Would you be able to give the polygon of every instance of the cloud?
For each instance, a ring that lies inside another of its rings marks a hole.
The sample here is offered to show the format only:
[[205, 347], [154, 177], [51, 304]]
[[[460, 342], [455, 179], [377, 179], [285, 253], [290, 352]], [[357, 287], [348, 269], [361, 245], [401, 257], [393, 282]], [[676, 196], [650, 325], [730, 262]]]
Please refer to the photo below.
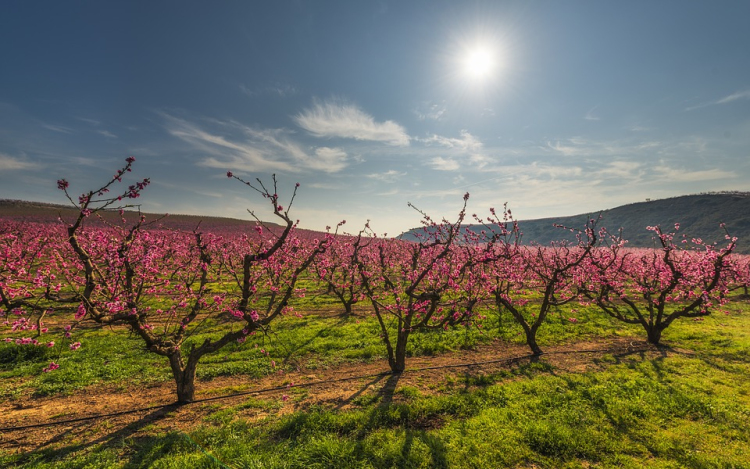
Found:
[[496, 113], [494, 109], [492, 108], [484, 108], [480, 114], [481, 117], [495, 117], [496, 115]]
[[311, 108], [305, 109], [294, 117], [295, 122], [302, 128], [317, 137], [330, 137], [349, 138], [357, 140], [382, 142], [395, 146], [408, 146], [410, 138], [403, 127], [397, 123], [389, 120], [381, 123], [375, 122], [374, 118], [353, 105], [334, 101], [320, 102], [316, 101]]
[[483, 145], [481, 141], [466, 130], [461, 130], [460, 132], [461, 138], [453, 138], [445, 137], [434, 134], [427, 138], [417, 140], [428, 145], [433, 144], [437, 144], [447, 148], [453, 148], [465, 151], [479, 151], [482, 149]]
[[460, 167], [459, 163], [456, 160], [448, 158], [448, 159], [441, 157], [435, 157], [430, 160], [429, 164], [435, 169], [441, 171], [454, 171], [459, 169]]
[[312, 159], [308, 162], [308, 166], [313, 169], [318, 169], [327, 172], [338, 172], [347, 166], [347, 154], [343, 150], [339, 148], [320, 147], [315, 150], [316, 159]]
[[37, 167], [36, 164], [21, 160], [10, 156], [5, 154], [0, 153], [0, 170], [7, 171], [16, 170], [31, 169]]
[[546, 149], [563, 155], [567, 157], [607, 157], [628, 155], [633, 156], [637, 156], [642, 155], [644, 151], [648, 151], [652, 153], [660, 153], [668, 150], [669, 146], [665, 143], [652, 141], [638, 142], [633, 139], [621, 140], [602, 141], [580, 138], [582, 137], [571, 137], [561, 141], [547, 142]]
[[745, 90], [747, 91], [738, 92], [720, 99], [716, 101], [716, 104], [724, 104], [728, 103], [742, 99], [750, 99], [750, 90]]
[[93, 126], [97, 126], [101, 124], [101, 122], [95, 119], [86, 118], [82, 117], [76, 117], [76, 119], [89, 124]]
[[61, 133], [70, 134], [74, 132], [74, 130], [64, 126], [48, 124], [42, 124], [42, 127], [46, 128], [46, 129]]
[[447, 110], [444, 104], [436, 104], [427, 102], [421, 106], [414, 110], [414, 112], [418, 119], [423, 121], [428, 120], [440, 121], [444, 119], [447, 113]]
[[750, 90], [746, 90], [744, 91], [740, 91], [716, 100], [685, 108], [685, 111], [690, 111], [710, 106], [731, 103], [739, 100], [746, 99], [750, 99]]
[[599, 117], [594, 114], [594, 112], [598, 107], [599, 106], [595, 106], [595, 107], [589, 110], [584, 117], [585, 120], [595, 121], [599, 121], [600, 119]]
[[248, 87], [243, 84], [239, 84], [239, 89], [246, 95], [253, 98], [265, 95], [284, 97], [292, 96], [298, 93], [297, 87], [284, 83], [275, 83], [270, 85], [253, 88]]
[[402, 172], [394, 170], [390, 170], [382, 173], [374, 173], [366, 175], [366, 177], [387, 183], [395, 183], [399, 179], [407, 174], [406, 172]]
[[313, 189], [332, 190], [338, 190], [343, 189], [343, 186], [335, 184], [327, 183], [321, 183], [318, 182], [306, 185], [306, 187], [313, 188]]
[[108, 138], [118, 138], [116, 135], [108, 131], [104, 130], [100, 130], [96, 132]]
[[648, 127], [638, 125], [634, 125], [629, 128], [630, 131], [635, 132], [644, 132], [651, 131], [652, 129]]
[[738, 175], [733, 172], [720, 170], [716, 168], [708, 170], [691, 171], [680, 169], [671, 168], [666, 166], [658, 166], [653, 168], [654, 171], [660, 173], [661, 177], [666, 178], [673, 182], [675, 181], [682, 182], [698, 182], [702, 181], [734, 178]]
[[204, 119], [213, 126], [213, 130], [207, 130], [202, 126], [160, 111], [160, 114], [165, 120], [165, 128], [172, 135], [188, 143], [201, 152], [211, 155], [203, 158], [199, 165], [227, 170], [254, 172], [261, 171], [281, 171], [298, 173], [305, 169], [333, 173], [342, 170], [347, 164], [347, 153], [339, 148], [319, 147], [310, 152], [288, 138], [289, 131], [282, 129], [258, 129], [235, 122], [212, 119]]

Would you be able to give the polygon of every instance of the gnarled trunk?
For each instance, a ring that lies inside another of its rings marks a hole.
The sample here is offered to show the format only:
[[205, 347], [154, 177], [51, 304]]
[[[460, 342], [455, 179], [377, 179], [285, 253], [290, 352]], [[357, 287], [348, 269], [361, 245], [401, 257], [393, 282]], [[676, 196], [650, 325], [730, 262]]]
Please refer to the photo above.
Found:
[[658, 325], [651, 325], [645, 327], [647, 334], [648, 339], [647, 339], [649, 343], [656, 345], [660, 345], [660, 341], [662, 333], [664, 329]]
[[195, 396], [195, 380], [197, 364], [198, 360], [188, 360], [187, 366], [185, 366], [179, 353], [176, 353], [169, 356], [169, 360], [176, 386], [178, 400], [178, 404], [184, 404], [192, 402]]
[[531, 350], [533, 355], [538, 356], [543, 354], [542, 350], [537, 343], [536, 338], [536, 330], [532, 328], [527, 328], [529, 329], [525, 329], [526, 341]]

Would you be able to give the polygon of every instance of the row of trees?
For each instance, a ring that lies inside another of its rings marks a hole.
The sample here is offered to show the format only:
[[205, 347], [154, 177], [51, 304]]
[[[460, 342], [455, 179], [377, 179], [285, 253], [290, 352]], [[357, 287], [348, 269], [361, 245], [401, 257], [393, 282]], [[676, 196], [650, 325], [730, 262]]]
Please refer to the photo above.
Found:
[[[649, 342], [659, 344], [663, 330], [678, 318], [707, 315], [733, 285], [748, 285], [748, 259], [730, 256], [736, 241], [728, 236], [726, 247], [705, 246], [699, 240], [675, 239], [675, 233], [652, 227], [662, 249], [650, 250], [626, 249], [624, 240], [596, 228], [596, 219], [577, 231], [578, 243], [549, 246], [523, 246], [518, 226], [507, 209], [501, 215], [492, 210], [487, 218], [473, 216], [475, 224], [485, 227], [481, 232], [464, 229], [468, 193], [456, 221], [434, 220], [421, 211], [423, 225], [415, 241], [379, 237], [367, 226], [356, 236], [337, 235], [338, 229], [313, 237], [301, 235], [289, 215], [297, 188], [284, 209], [280, 201], [275, 177], [271, 188], [257, 180], [252, 183], [227, 173], [266, 199], [281, 227], [268, 227], [258, 220], [254, 233], [240, 235], [200, 231], [200, 226], [191, 232], [167, 231], [140, 217], [133, 223], [106, 224], [96, 215], [104, 210], [132, 208], [122, 202], [138, 198], [149, 182], [147, 178], [115, 196], [109, 195], [135, 162], [132, 158], [104, 185], [81, 195], [76, 202], [68, 193], [68, 182], [61, 180], [57, 184], [80, 214], [66, 225], [0, 226], [0, 304], [15, 338], [5, 339], [24, 345], [50, 345], [41, 338], [47, 331], [43, 321], [50, 312], [69, 314], [71, 319], [64, 332], [68, 337], [82, 321], [119, 326], [141, 338], [146, 350], [168, 358], [180, 403], [194, 400], [196, 369], [201, 358], [231, 343], [243, 342], [287, 311], [301, 278], [316, 279], [342, 304], [345, 314], [353, 314], [352, 305], [367, 301], [378, 322], [392, 371], [405, 370], [408, 339], [416, 331], [472, 324], [488, 306], [508, 313], [522, 326], [531, 352], [542, 354], [535, 335], [553, 308], [573, 301], [595, 306], [616, 319], [645, 327]], [[211, 318], [225, 318], [231, 326], [217, 328]], [[201, 343], [190, 337], [209, 332]]]

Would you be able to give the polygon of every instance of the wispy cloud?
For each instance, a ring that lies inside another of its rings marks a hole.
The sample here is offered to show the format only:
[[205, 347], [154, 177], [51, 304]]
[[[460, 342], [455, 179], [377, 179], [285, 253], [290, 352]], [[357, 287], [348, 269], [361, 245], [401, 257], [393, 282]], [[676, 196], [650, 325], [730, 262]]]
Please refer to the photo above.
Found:
[[595, 113], [595, 112], [598, 107], [598, 105], [588, 111], [584, 117], [585, 120], [594, 121], [598, 121], [601, 119]]
[[284, 83], [274, 83], [269, 85], [257, 87], [249, 87], [243, 84], [239, 84], [239, 88], [242, 93], [250, 97], [267, 96], [289, 97], [295, 95], [299, 92], [296, 86]]
[[366, 175], [368, 178], [377, 180], [386, 183], [394, 183], [398, 181], [402, 177], [408, 173], [394, 170], [389, 170], [381, 173], [374, 173]]
[[685, 111], [690, 111], [710, 106], [717, 105], [726, 104], [745, 99], [750, 99], [750, 90], [746, 90], [744, 91], [740, 91], [716, 100], [707, 102], [693, 106], [685, 108]]
[[298, 172], [306, 169], [333, 173], [342, 170], [347, 164], [347, 153], [339, 148], [317, 147], [310, 153], [304, 148], [288, 138], [289, 132], [283, 129], [258, 129], [232, 121], [223, 121], [215, 119], [203, 119], [214, 126], [209, 130], [200, 125], [162, 112], [160, 114], [165, 120], [165, 128], [172, 135], [190, 144], [195, 148], [212, 156], [204, 157], [199, 164], [204, 166], [239, 171], [275, 171]]
[[96, 132], [108, 138], [118, 138], [117, 135], [105, 130], [100, 130]]
[[450, 158], [435, 157], [430, 160], [429, 164], [435, 169], [441, 171], [454, 171], [459, 169], [460, 167], [459, 163], [455, 160]]
[[315, 156], [318, 158], [309, 158], [306, 162], [308, 167], [330, 173], [339, 171], [347, 166], [347, 153], [343, 150], [339, 148], [320, 147], [315, 150]]
[[65, 126], [48, 124], [42, 124], [42, 127], [47, 129], [50, 130], [61, 133], [70, 134], [74, 132], [74, 130]]
[[644, 132], [651, 131], [652, 129], [648, 127], [638, 125], [634, 125], [634, 126], [629, 127], [628, 131], [629, 130], [633, 132]]
[[707, 170], [701, 170], [693, 171], [668, 167], [666, 166], [657, 166], [652, 169], [660, 174], [662, 177], [671, 181], [686, 182], [697, 182], [710, 180], [714, 180], [735, 178], [738, 174], [731, 172], [722, 170], [715, 168]]
[[428, 145], [433, 144], [437, 144], [447, 148], [454, 148], [466, 151], [479, 151], [482, 149], [483, 145], [481, 141], [466, 130], [461, 130], [460, 132], [461, 138], [454, 138], [446, 137], [434, 134], [426, 138], [418, 139], [419, 141]]
[[441, 121], [446, 117], [447, 113], [447, 109], [443, 103], [438, 104], [429, 102], [425, 102], [414, 110], [414, 114], [416, 115], [418, 119], [423, 121], [428, 120]]
[[6, 154], [0, 153], [0, 170], [7, 171], [16, 170], [31, 169], [37, 167], [36, 164], [19, 159]]
[[95, 119], [81, 117], [77, 117], [75, 118], [83, 122], [84, 122], [93, 126], [97, 126], [101, 124], [101, 122]]
[[403, 127], [394, 121], [388, 120], [382, 123], [376, 122], [372, 116], [366, 113], [354, 105], [343, 103], [335, 100], [323, 101], [316, 101], [311, 108], [306, 109], [293, 117], [298, 125], [316, 137], [330, 137], [349, 138], [357, 140], [382, 142], [395, 146], [408, 146], [410, 138]]

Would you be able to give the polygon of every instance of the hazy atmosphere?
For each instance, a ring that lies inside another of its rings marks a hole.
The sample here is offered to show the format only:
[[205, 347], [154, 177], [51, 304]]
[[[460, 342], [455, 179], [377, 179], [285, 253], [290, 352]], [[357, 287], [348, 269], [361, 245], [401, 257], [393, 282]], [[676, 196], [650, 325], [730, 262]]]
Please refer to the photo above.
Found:
[[369, 218], [375, 231], [396, 234], [418, 224], [419, 215], [406, 206], [409, 201], [434, 216], [454, 217], [466, 191], [471, 192], [470, 212], [482, 213], [507, 201], [517, 217], [526, 219], [594, 211], [631, 202], [709, 191], [750, 190], [750, 27], [750, 3], [745, 1], [701, 2], [450, 2], [428, 1], [398, 2], [9, 2], [0, 8], [0, 198], [65, 203], [54, 181], [67, 177], [74, 195], [99, 186], [132, 154], [136, 159], [132, 180], [150, 177], [153, 183], [139, 200], [146, 211], [250, 218], [245, 209], [266, 210], [256, 194], [226, 178], [226, 172], [267, 181], [274, 172], [285, 195], [301, 184], [292, 214], [304, 228], [320, 229], [346, 218], [348, 231], [356, 231]]

